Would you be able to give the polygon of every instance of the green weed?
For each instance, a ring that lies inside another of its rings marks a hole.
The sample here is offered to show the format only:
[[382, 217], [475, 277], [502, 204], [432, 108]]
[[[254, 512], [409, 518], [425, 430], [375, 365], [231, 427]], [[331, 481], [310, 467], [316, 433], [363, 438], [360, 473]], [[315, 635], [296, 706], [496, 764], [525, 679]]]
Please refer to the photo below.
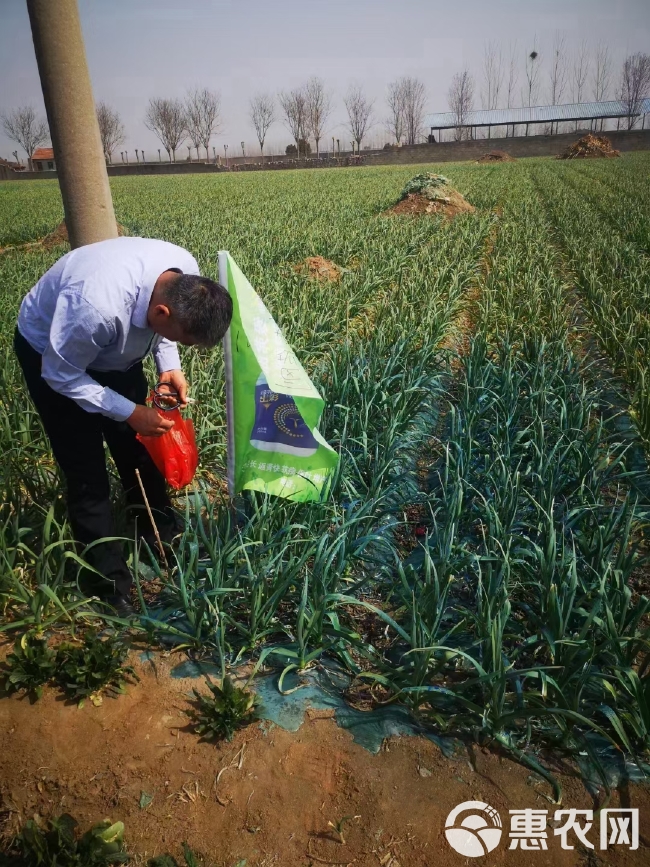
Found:
[[28, 820], [15, 840], [10, 853], [6, 857], [6, 865], [19, 864], [25, 867], [108, 867], [108, 865], [125, 864], [129, 860], [124, 848], [124, 825], [120, 822], [112, 823], [108, 819], [78, 837], [78, 823], [67, 813], [49, 820], [40, 823], [35, 820]]
[[12, 651], [7, 656], [4, 668], [3, 685], [6, 694], [23, 691], [34, 699], [42, 697], [43, 686], [53, 679], [57, 670], [57, 661], [56, 656], [49, 646], [47, 639], [35, 633], [27, 632], [15, 641]]
[[231, 740], [236, 730], [249, 724], [256, 718], [257, 701], [255, 695], [245, 689], [235, 686], [230, 677], [225, 676], [220, 686], [208, 681], [210, 696], [193, 690], [198, 708], [188, 712], [195, 726], [195, 732], [207, 740], [220, 740], [225, 738]]
[[69, 699], [80, 702], [87, 698], [97, 703], [102, 694], [119, 694], [124, 692], [126, 683], [130, 680], [140, 680], [133, 667], [125, 664], [128, 653], [128, 648], [119, 637], [110, 636], [104, 639], [100, 638], [94, 630], [88, 629], [80, 642], [63, 642], [57, 649], [57, 681]]

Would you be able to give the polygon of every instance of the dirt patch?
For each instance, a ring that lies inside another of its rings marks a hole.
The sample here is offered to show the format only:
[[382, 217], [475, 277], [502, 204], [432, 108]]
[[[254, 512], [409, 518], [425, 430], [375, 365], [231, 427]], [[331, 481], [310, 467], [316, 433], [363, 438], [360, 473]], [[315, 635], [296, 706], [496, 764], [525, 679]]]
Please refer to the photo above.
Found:
[[482, 155], [476, 162], [481, 163], [508, 162], [514, 162], [517, 160], [506, 152], [499, 150], [495, 150]]
[[420, 194], [410, 193], [407, 197], [384, 213], [391, 215], [403, 215], [420, 216], [428, 214], [441, 214], [450, 219], [461, 213], [470, 213], [475, 212], [475, 208], [459, 193], [454, 191], [447, 202], [433, 201]]
[[611, 141], [606, 137], [587, 134], [576, 142], [568, 147], [565, 151], [557, 156], [557, 159], [611, 158], [620, 157], [620, 152], [612, 147]]
[[319, 255], [314, 257], [307, 257], [304, 261], [292, 266], [295, 272], [323, 282], [337, 282], [341, 279], [342, 269], [335, 263]]
[[[68, 233], [65, 221], [62, 221], [55, 229], [39, 241], [44, 247], [49, 248], [65, 243], [69, 243]], [[118, 236], [124, 236], [129, 234], [127, 229], [122, 225], [117, 223]]]
[[[17, 245], [11, 245], [0, 249], [0, 254], [10, 251], [21, 251], [38, 248], [48, 250], [69, 242], [68, 231], [64, 220], [54, 230], [43, 237], [37, 240]], [[129, 234], [128, 230], [122, 225], [118, 223], [117, 226], [118, 232], [118, 236], [125, 236]]]
[[490, 270], [492, 252], [498, 235], [502, 209], [498, 208], [495, 212], [497, 218], [490, 229], [485, 239], [482, 253], [479, 262], [479, 276], [472, 283], [463, 297], [461, 308], [452, 322], [446, 337], [441, 344], [441, 349], [452, 351], [451, 370], [456, 375], [461, 367], [461, 359], [469, 354], [471, 346], [471, 338], [475, 334], [482, 289]]
[[[424, 738], [391, 738], [375, 756], [354, 743], [351, 735], [321, 712], [309, 711], [299, 731], [291, 734], [264, 721], [239, 732], [230, 744], [201, 743], [187, 724], [188, 692], [201, 681], [170, 678], [169, 670], [181, 660], [177, 655], [157, 657], [150, 663], [133, 662], [143, 680], [117, 699], [105, 699], [101, 707], [65, 705], [51, 690], [34, 706], [16, 696], [0, 699], [0, 814], [5, 834], [11, 834], [27, 817], [71, 812], [84, 828], [107, 817], [125, 822], [128, 848], [137, 855], [135, 865], [166, 851], [179, 858], [183, 840], [221, 867], [230, 867], [246, 859], [247, 867], [315, 867], [321, 863], [373, 867], [422, 867], [433, 864], [454, 867], [462, 862], [445, 841], [444, 822], [451, 809], [465, 800], [483, 800], [498, 809], [507, 835], [510, 809], [555, 810], [548, 801], [549, 787], [523, 767], [492, 751], [476, 748], [456, 760], [446, 759], [435, 744]], [[650, 791], [629, 786], [613, 794], [612, 805], [640, 807], [641, 845], [636, 852], [620, 846], [607, 851], [607, 864], [647, 865], [647, 818], [650, 814]], [[535, 854], [538, 865], [572, 867], [583, 863], [579, 850], [564, 851], [549, 826], [548, 851]], [[565, 807], [592, 809], [595, 803], [569, 767], [560, 768]], [[499, 864], [516, 867], [522, 863], [520, 851], [509, 851], [506, 837], [498, 847]], [[597, 820], [590, 834], [598, 848]], [[342, 822], [344, 844], [333, 827]]]

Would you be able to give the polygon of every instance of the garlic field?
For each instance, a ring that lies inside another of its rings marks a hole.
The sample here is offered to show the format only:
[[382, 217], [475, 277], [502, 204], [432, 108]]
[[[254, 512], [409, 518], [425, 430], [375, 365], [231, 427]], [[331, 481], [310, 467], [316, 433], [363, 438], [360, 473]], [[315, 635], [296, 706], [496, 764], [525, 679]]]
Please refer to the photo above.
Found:
[[[601, 756], [612, 747], [638, 759], [650, 750], [650, 574], [647, 563], [650, 484], [646, 464], [650, 439], [650, 154], [633, 154], [616, 161], [527, 160], [495, 165], [446, 164], [442, 171], [477, 209], [452, 219], [386, 216], [416, 166], [112, 179], [116, 218], [131, 234], [163, 238], [190, 249], [208, 276], [217, 277], [217, 250], [229, 250], [277, 321], [327, 402], [320, 430], [342, 457], [333, 488], [324, 503], [308, 505], [250, 495], [231, 508], [225, 497], [225, 406], [222, 351], [184, 353], [202, 462], [194, 488], [176, 501], [188, 525], [167, 571], [126, 538], [139, 581], [142, 628], [154, 641], [179, 642], [195, 657], [213, 655], [226, 670], [245, 660], [285, 676], [334, 660], [350, 676], [349, 701], [371, 706], [392, 701], [407, 705], [423, 726], [495, 744], [547, 775], [536, 751], [543, 746], [589, 756], [605, 782]], [[37, 417], [25, 394], [11, 344], [20, 299], [66, 248], [34, 244], [63, 218], [56, 182], [0, 184], [1, 369], [0, 396], [0, 628], [11, 635], [96, 619], [76, 588], [79, 561], [70, 541], [61, 483]], [[326, 283], [293, 266], [319, 255], [343, 268], [340, 279]]]

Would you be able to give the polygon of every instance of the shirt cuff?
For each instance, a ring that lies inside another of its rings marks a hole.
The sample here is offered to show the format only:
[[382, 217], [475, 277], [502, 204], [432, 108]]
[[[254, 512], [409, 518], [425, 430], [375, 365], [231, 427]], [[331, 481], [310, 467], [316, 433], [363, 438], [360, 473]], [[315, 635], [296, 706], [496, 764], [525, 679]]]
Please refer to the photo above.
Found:
[[175, 343], [166, 343], [158, 346], [155, 352], [155, 360], [158, 373], [163, 373], [167, 371], [181, 369], [181, 362], [177, 347]]
[[126, 421], [132, 415], [137, 405], [132, 401], [124, 397], [111, 389], [106, 388], [104, 391], [105, 401], [105, 406], [102, 412], [113, 420], [120, 422]]

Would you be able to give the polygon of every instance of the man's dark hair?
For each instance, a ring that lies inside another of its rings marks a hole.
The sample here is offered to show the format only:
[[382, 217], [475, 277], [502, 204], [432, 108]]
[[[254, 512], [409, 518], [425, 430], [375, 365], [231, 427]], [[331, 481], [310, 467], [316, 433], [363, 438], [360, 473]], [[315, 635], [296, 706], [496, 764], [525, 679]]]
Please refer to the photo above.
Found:
[[204, 277], [185, 274], [181, 274], [167, 286], [165, 298], [172, 313], [186, 334], [201, 345], [209, 347], [215, 346], [224, 336], [231, 322], [233, 306], [229, 293], [222, 285]]

